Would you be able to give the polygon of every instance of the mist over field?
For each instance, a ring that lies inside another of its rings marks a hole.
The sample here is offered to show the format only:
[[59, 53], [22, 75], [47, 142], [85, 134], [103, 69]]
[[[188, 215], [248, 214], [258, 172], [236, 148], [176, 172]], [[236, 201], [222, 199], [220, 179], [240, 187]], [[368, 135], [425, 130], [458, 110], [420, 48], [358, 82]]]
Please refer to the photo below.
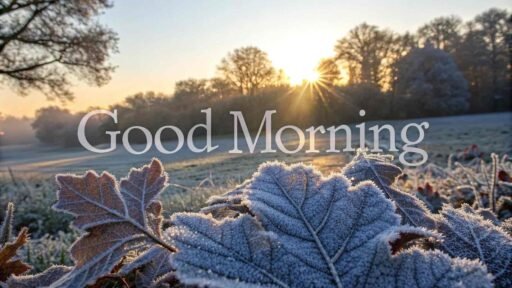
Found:
[[37, 143], [38, 141], [31, 125], [34, 119], [26, 118], [22, 118], [8, 117], [6, 118], [0, 118], [0, 129], [3, 133], [1, 139], [0, 146], [8, 145], [21, 144], [30, 144]]

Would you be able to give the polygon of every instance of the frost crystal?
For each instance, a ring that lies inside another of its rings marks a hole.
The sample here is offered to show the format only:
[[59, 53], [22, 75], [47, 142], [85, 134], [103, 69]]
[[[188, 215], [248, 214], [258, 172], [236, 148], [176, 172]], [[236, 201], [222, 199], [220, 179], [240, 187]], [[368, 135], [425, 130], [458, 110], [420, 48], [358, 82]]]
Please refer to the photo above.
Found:
[[455, 209], [445, 206], [437, 220], [438, 231], [444, 235], [444, 241], [440, 243], [440, 248], [452, 256], [471, 259], [478, 259], [487, 266], [488, 271], [494, 275], [494, 283], [499, 287], [512, 287], [512, 237], [504, 232], [504, 231], [479, 215], [468, 205], [464, 205], [461, 209]]
[[429, 229], [435, 228], [434, 222], [428, 210], [422, 202], [414, 196], [397, 189], [391, 186], [395, 180], [402, 172], [400, 168], [392, 164], [387, 162], [385, 157], [376, 155], [367, 155], [361, 152], [343, 169], [343, 174], [355, 185], [362, 181], [370, 180], [382, 190], [386, 196], [395, 203], [397, 211], [402, 217], [402, 223], [418, 227], [425, 227]]
[[244, 191], [242, 203], [251, 211], [236, 218], [226, 218], [219, 221], [205, 214], [183, 213], [175, 214], [172, 219], [174, 225], [167, 232], [179, 251], [171, 257], [178, 279], [185, 284], [214, 287], [363, 287], [491, 287], [491, 280], [484, 267], [476, 261], [453, 259], [439, 251], [425, 252], [418, 248], [402, 250], [408, 239], [436, 236], [435, 234], [422, 229], [400, 224], [400, 217], [394, 213], [395, 207], [372, 182], [362, 182], [354, 187], [342, 174], [324, 178], [311, 168], [302, 165], [286, 166], [276, 163], [262, 165]]

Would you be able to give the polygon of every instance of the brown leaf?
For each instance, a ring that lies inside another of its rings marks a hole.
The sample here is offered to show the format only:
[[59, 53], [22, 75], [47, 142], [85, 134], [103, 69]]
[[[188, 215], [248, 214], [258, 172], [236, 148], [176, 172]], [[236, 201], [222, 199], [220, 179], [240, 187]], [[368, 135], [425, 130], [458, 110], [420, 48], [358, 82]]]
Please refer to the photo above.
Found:
[[120, 283], [122, 287], [129, 287], [129, 286], [126, 281], [122, 276], [115, 274], [124, 266], [126, 257], [123, 257], [116, 266], [112, 269], [111, 274], [106, 275], [100, 278], [92, 285], [87, 286], [87, 288], [100, 288], [105, 287], [109, 284], [118, 283]]
[[410, 247], [409, 244], [415, 240], [420, 239], [425, 239], [425, 237], [435, 236], [433, 234], [423, 233], [421, 233], [417, 231], [406, 231], [408, 232], [403, 232], [399, 233], [399, 237], [398, 237], [389, 243], [391, 247], [391, 251], [393, 255], [394, 255], [403, 250], [406, 248]]
[[155, 200], [156, 196], [166, 187], [168, 179], [160, 161], [155, 159], [150, 164], [138, 169], [132, 169], [127, 178], [122, 179], [118, 185], [114, 177], [106, 172], [99, 175], [93, 172], [87, 172], [84, 176], [62, 175], [57, 176], [57, 181], [59, 185], [58, 201], [53, 208], [75, 215], [76, 219], [73, 223], [78, 229], [84, 229], [89, 232], [76, 241], [71, 248], [71, 253], [76, 265], [72, 271], [60, 279], [55, 286], [62, 287], [80, 287], [95, 283], [97, 279], [110, 273], [117, 263], [130, 251], [144, 251], [156, 243], [170, 251], [175, 250], [161, 239], [161, 204]]
[[21, 247], [27, 243], [28, 237], [28, 228], [22, 228], [15, 241], [6, 244], [1, 248], [0, 253], [0, 281], [5, 281], [12, 275], [19, 275], [31, 269], [32, 267], [18, 259], [15, 259], [17, 252]]

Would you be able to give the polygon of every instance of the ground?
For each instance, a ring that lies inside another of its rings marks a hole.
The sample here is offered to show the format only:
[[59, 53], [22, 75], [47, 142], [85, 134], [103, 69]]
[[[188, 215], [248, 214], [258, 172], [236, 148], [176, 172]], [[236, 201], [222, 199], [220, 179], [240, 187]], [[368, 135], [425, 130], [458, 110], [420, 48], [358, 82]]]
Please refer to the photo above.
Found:
[[[142, 155], [130, 155], [121, 146], [114, 152], [102, 154], [91, 153], [82, 148], [66, 149], [36, 145], [25, 145], [0, 147], [0, 176], [6, 174], [9, 167], [15, 175], [37, 174], [50, 175], [58, 173], [82, 173], [89, 169], [100, 171], [107, 170], [118, 176], [125, 175], [131, 167], [137, 167], [147, 163], [153, 156], [161, 159], [174, 182], [181, 185], [194, 186], [207, 178], [219, 184], [243, 180], [252, 173], [259, 164], [269, 160], [279, 160], [291, 163], [300, 162], [311, 163], [325, 172], [341, 167], [354, 153], [325, 153], [330, 139], [326, 136], [320, 137], [316, 140], [320, 154], [304, 153], [309, 144], [301, 152], [294, 154], [277, 153], [231, 154], [226, 152], [234, 147], [232, 136], [214, 138], [214, 144], [219, 145], [218, 149], [210, 153], [193, 153], [185, 147], [175, 154], [165, 155], [153, 149]], [[427, 121], [430, 125], [422, 142], [419, 147], [427, 151], [429, 155], [429, 161], [442, 165], [446, 162], [450, 154], [461, 151], [469, 145], [476, 144], [483, 153], [495, 152], [503, 154], [512, 152], [512, 113], [496, 113], [490, 114], [418, 119], [385, 122], [395, 127], [398, 141], [400, 140], [400, 128], [407, 124]], [[353, 147], [358, 144], [357, 129], [353, 127]], [[286, 143], [292, 148], [296, 139], [290, 136]], [[384, 122], [368, 122], [366, 128], [377, 124], [382, 125]], [[338, 137], [340, 148], [344, 147], [345, 140]], [[260, 140], [257, 150], [261, 150], [263, 144]], [[373, 139], [372, 133], [365, 138]], [[246, 147], [242, 145], [241, 150], [247, 151]], [[240, 138], [239, 143], [246, 143]], [[173, 143], [167, 143], [163, 145], [173, 145]]]

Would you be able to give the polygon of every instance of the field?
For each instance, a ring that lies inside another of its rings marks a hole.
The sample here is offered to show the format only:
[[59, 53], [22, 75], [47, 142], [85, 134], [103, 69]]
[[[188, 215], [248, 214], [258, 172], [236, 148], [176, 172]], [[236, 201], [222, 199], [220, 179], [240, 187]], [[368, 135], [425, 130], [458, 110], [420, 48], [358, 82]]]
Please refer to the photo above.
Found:
[[[155, 148], [142, 155], [132, 155], [125, 151], [120, 144], [115, 152], [100, 154], [93, 153], [80, 148], [66, 149], [36, 145], [28, 145], [0, 147], [0, 175], [7, 176], [8, 167], [18, 176], [27, 175], [52, 175], [58, 173], [81, 173], [90, 169], [98, 171], [107, 170], [115, 175], [125, 175], [131, 167], [141, 166], [153, 157], [159, 158], [172, 176], [174, 183], [193, 186], [209, 176], [216, 183], [222, 183], [244, 179], [251, 174], [259, 164], [269, 160], [279, 160], [289, 163], [302, 162], [312, 164], [323, 171], [335, 169], [351, 158], [351, 153], [324, 153], [328, 144], [327, 136], [317, 138], [316, 142], [320, 153], [316, 154], [300, 152], [295, 154], [273, 153], [265, 154], [257, 153], [231, 154], [226, 152], [233, 147], [232, 135], [214, 139], [214, 145], [219, 145], [218, 149], [210, 153], [193, 153], [184, 148], [176, 154], [168, 155], [160, 154]], [[503, 154], [512, 152], [512, 113], [498, 113], [470, 116], [460, 116], [385, 122], [394, 126], [398, 135], [401, 127], [409, 123], [429, 122], [430, 126], [422, 143], [418, 146], [429, 153], [429, 162], [444, 165], [450, 154], [459, 152], [468, 146], [474, 144], [478, 146], [482, 152]], [[368, 122], [367, 127], [384, 124], [380, 122]], [[352, 138], [353, 147], [358, 146], [357, 135]], [[262, 150], [263, 145], [261, 136], [256, 150]], [[246, 151], [245, 142], [240, 139], [241, 150]], [[291, 148], [295, 139], [289, 139], [288, 144]], [[344, 145], [345, 140], [339, 136], [340, 145]], [[140, 150], [142, 145], [134, 145], [134, 149]], [[368, 133], [366, 139], [373, 139], [372, 134]], [[174, 147], [174, 143], [163, 144]], [[397, 135], [397, 142], [401, 138]], [[386, 142], [384, 137], [381, 143]]]
[[[261, 163], [271, 160], [279, 160], [288, 163], [303, 162], [314, 166], [324, 173], [337, 171], [355, 155], [344, 153], [329, 153], [307, 154], [303, 152], [291, 155], [282, 153], [270, 154], [230, 154], [226, 152], [232, 148], [233, 139], [227, 136], [215, 139], [214, 144], [220, 145], [219, 149], [209, 154], [196, 154], [184, 150], [174, 155], [163, 155], [153, 150], [142, 156], [131, 155], [120, 148], [113, 153], [96, 154], [80, 149], [65, 149], [35, 145], [1, 147], [0, 178], [0, 207], [5, 207], [8, 201], [12, 201], [16, 206], [15, 228], [28, 226], [33, 239], [23, 252], [23, 257], [35, 267], [35, 271], [41, 271], [52, 264], [73, 264], [66, 251], [77, 236], [77, 232], [69, 228], [70, 217], [53, 211], [50, 207], [56, 201], [54, 177], [55, 173], [77, 173], [81, 174], [90, 168], [99, 172], [107, 170], [118, 177], [126, 175], [131, 167], [139, 167], [148, 163], [152, 157], [158, 157], [163, 163], [170, 176], [171, 186], [161, 195], [166, 216], [179, 211], [197, 211], [211, 195], [221, 194], [250, 176]], [[430, 126], [420, 147], [429, 152], [429, 163], [445, 166], [450, 155], [456, 155], [474, 143], [483, 154], [483, 159], [488, 160], [491, 152], [501, 155], [512, 153], [512, 113], [499, 113], [482, 115], [449, 117], [386, 122], [398, 130], [407, 123], [428, 121]], [[327, 147], [329, 141], [325, 136], [316, 140], [320, 147]], [[286, 145], [292, 145], [295, 139], [290, 138]], [[367, 127], [374, 124], [367, 122]], [[257, 147], [262, 148], [262, 142]], [[357, 144], [357, 137], [353, 142]]]

